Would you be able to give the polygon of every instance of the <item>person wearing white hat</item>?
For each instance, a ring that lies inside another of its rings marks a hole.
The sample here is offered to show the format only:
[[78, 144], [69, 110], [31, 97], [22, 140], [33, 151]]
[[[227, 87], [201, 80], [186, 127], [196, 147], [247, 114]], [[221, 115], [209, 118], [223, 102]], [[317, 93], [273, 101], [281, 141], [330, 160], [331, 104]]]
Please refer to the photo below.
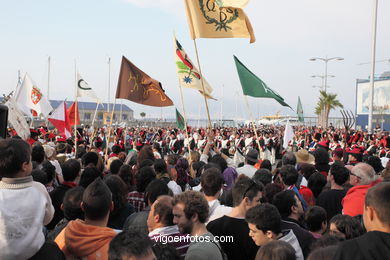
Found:
[[59, 182], [62, 183], [64, 181], [61, 167], [57, 159], [56, 158], [56, 149], [49, 145], [43, 145], [43, 146], [47, 160], [55, 167], [56, 175], [58, 179]]

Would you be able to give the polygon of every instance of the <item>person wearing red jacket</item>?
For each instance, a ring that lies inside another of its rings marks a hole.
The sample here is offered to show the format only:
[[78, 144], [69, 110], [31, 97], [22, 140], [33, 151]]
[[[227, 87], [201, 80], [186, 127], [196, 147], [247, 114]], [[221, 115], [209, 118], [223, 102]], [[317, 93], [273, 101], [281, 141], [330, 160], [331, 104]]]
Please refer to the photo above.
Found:
[[357, 163], [352, 169], [350, 173], [350, 183], [353, 187], [348, 191], [346, 195], [342, 201], [343, 210], [343, 214], [353, 216], [359, 215], [363, 214], [364, 206], [364, 202], [365, 196], [369, 188], [370, 188], [377, 184], [380, 181], [374, 181], [375, 171], [371, 165], [364, 163]]

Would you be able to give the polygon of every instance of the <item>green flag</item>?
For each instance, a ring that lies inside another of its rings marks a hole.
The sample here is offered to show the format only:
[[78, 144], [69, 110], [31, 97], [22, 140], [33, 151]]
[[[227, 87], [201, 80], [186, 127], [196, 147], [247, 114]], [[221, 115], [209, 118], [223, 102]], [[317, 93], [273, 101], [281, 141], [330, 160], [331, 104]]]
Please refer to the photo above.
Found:
[[303, 124], [304, 120], [303, 109], [299, 95], [298, 97], [297, 113], [297, 114], [299, 122], [302, 122]]
[[184, 119], [183, 117], [177, 109], [176, 110], [176, 123], [178, 128], [182, 130], [186, 129], [185, 128], [185, 124]]
[[273, 98], [274, 99], [283, 106], [291, 107], [286, 103], [285, 103], [283, 98], [278, 94], [270, 88], [259, 78], [241, 63], [235, 55], [234, 58], [237, 70], [242, 87], [244, 95], [255, 97]]

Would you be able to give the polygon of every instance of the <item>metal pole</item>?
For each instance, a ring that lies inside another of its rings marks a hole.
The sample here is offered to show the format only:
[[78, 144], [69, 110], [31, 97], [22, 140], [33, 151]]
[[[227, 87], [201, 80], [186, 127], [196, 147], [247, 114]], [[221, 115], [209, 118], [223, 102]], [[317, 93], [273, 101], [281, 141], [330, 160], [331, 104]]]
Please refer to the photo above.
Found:
[[224, 90], [224, 85], [222, 85], [222, 96], [221, 103], [220, 118], [220, 122], [219, 126], [222, 127], [223, 119], [223, 106]]
[[327, 65], [329, 60], [327, 58], [323, 61], [325, 61], [325, 71], [324, 86], [324, 90], [326, 94], [327, 91], [327, 76], [328, 78], [327, 71]]
[[[49, 92], [50, 88], [50, 66], [51, 58], [49, 55], [48, 60], [48, 76], [47, 91], [47, 99], [50, 103], [50, 99], [49, 95], [50, 91]], [[48, 119], [47, 117], [45, 123], [46, 127], [48, 127]]]
[[199, 72], [201, 76], [201, 82], [203, 94], [205, 104], [208, 120], [209, 130], [211, 134], [212, 128], [212, 126], [210, 114], [207, 99], [205, 93], [206, 95], [206, 93], [204, 85], [203, 77], [201, 68], [200, 64], [198, 51], [196, 43], [196, 41], [195, 39], [193, 40], [196, 53], [197, 62], [199, 70]]
[[123, 112], [123, 102], [121, 98], [120, 114], [119, 118], [120, 116], [119, 122], [122, 122], [123, 119], [122, 118], [123, 114], [122, 116]]
[[50, 70], [51, 62], [51, 58], [49, 55], [48, 60], [48, 78], [47, 93], [47, 99], [49, 102], [50, 98], [49, 94], [50, 92]]
[[240, 92], [236, 91], [236, 97], [235, 112], [236, 119], [238, 122], [238, 101], [239, 97], [238, 99], [239, 95], [239, 93]]
[[108, 57], [108, 96], [107, 111], [109, 114], [110, 110], [110, 69], [111, 59], [112, 58]]
[[[324, 83], [324, 88], [325, 95], [327, 92], [327, 77], [328, 79], [327, 70], [327, 65], [329, 60], [326, 55], [326, 58], [324, 60], [325, 64], [325, 68]], [[322, 112], [322, 126], [326, 128], [327, 127], [327, 123], [326, 112], [326, 106], [324, 103], [324, 108]]]
[[376, 41], [377, 20], [377, 16], [378, 0], [374, 0], [373, 21], [373, 27], [372, 42], [371, 71], [370, 82], [369, 103], [369, 108], [368, 127], [368, 131], [371, 135], [372, 133], [373, 110], [374, 96], [374, 84], [375, 78], [374, 80], [375, 75], [375, 71]]

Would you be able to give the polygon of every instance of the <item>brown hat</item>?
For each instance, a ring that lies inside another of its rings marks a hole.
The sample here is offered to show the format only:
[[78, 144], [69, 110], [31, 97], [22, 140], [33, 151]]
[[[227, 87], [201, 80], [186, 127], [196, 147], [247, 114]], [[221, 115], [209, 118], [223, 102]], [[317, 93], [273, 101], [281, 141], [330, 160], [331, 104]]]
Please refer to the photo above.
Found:
[[305, 149], [298, 150], [300, 151], [294, 153], [296, 157], [297, 163], [303, 163], [314, 164], [315, 160], [314, 156], [311, 154]]

